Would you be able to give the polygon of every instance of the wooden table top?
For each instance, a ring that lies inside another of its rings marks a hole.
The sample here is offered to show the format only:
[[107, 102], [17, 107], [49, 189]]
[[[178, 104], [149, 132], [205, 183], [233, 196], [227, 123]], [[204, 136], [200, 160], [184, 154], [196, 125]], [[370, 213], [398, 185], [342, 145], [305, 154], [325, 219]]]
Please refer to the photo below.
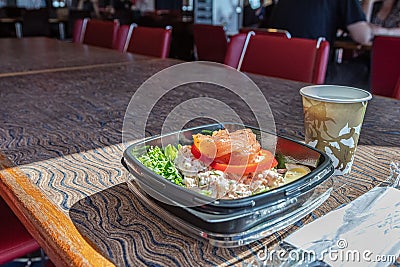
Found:
[[147, 57], [120, 52], [104, 48], [71, 43], [52, 38], [40, 37], [31, 37], [27, 38], [0, 38], [0, 53], [1, 57], [0, 64], [0, 77], [15, 75], [23, 75], [30, 71], [31, 74], [44, 72], [65, 71], [71, 69], [86, 67], [89, 68], [101, 65], [112, 65], [118, 63], [125, 63], [127, 64], [138, 61], [148, 59]]
[[[129, 175], [119, 163], [124, 149], [121, 132], [125, 111], [132, 96], [139, 86], [152, 75], [169, 66], [180, 63], [174, 60], [151, 59], [129, 64], [65, 70], [56, 75], [47, 72], [14, 76], [0, 77], [0, 115], [3, 122], [0, 127], [0, 149], [3, 154], [0, 158], [0, 193], [44, 249], [56, 265], [103, 266], [115, 265], [120, 266], [186, 266], [239, 265], [251, 262], [259, 250], [280, 240], [306, 223], [345, 203], [349, 202], [387, 178], [390, 161], [400, 156], [400, 101], [376, 96], [369, 103], [352, 172], [349, 176], [341, 177], [329, 199], [318, 209], [297, 223], [275, 234], [246, 246], [235, 248], [217, 248], [182, 233], [166, 222], [157, 210], [144, 204], [128, 188], [125, 182]], [[303, 124], [301, 100], [298, 90], [306, 84], [286, 80], [250, 75], [268, 100], [274, 115], [278, 134], [303, 141]], [[250, 124], [254, 122], [250, 111], [242, 106], [236, 96], [224, 89], [202, 84], [194, 84], [177, 88], [164, 97], [153, 110], [148, 128], [151, 135], [158, 132], [169, 111], [184, 100], [199, 96], [216, 98], [229, 104], [232, 108], [239, 109], [245, 123]]]
[[334, 42], [334, 48], [340, 48], [352, 50], [358, 50], [369, 51], [372, 49], [372, 45], [363, 45], [355, 42], [351, 40], [338, 40]]

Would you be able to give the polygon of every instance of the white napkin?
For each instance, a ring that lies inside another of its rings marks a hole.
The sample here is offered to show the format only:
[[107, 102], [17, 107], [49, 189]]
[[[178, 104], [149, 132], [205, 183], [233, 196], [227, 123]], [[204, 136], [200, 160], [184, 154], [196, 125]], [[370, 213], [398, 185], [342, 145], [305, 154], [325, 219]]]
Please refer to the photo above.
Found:
[[400, 190], [392, 187], [376, 187], [345, 206], [329, 213], [313, 222], [303, 227], [286, 238], [285, 241], [293, 246], [309, 252], [316, 257], [317, 260], [321, 260], [333, 266], [387, 266], [394, 262], [399, 255], [400, 251]]

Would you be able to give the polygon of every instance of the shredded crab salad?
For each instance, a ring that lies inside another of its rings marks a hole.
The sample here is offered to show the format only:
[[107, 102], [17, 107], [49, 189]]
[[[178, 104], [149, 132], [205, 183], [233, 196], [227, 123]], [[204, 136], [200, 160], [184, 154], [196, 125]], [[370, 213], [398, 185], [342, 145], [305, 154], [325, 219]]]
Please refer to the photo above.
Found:
[[174, 183], [214, 198], [223, 199], [234, 199], [241, 198], [264, 192], [283, 185], [310, 172], [308, 167], [301, 165], [286, 164], [278, 161], [272, 153], [266, 150], [262, 149], [253, 132], [249, 129], [243, 129], [230, 133], [226, 130], [213, 131], [211, 135], [205, 134], [199, 134], [193, 135], [194, 144], [175, 147], [170, 144], [163, 150], [158, 147], [150, 147], [145, 154], [138, 158], [144, 165]]

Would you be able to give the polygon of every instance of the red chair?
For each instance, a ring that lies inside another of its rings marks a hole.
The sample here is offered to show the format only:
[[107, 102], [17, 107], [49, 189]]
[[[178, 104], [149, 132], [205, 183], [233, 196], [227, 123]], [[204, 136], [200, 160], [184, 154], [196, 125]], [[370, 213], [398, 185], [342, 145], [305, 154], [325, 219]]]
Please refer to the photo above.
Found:
[[194, 42], [197, 53], [197, 59], [204, 61], [211, 61], [215, 62], [224, 63], [226, 53], [228, 44], [227, 37], [223, 26], [202, 24], [193, 24], [193, 32]]
[[77, 19], [75, 22], [73, 27], [72, 40], [75, 43], [83, 43], [83, 39], [84, 33], [86, 29], [87, 21], [90, 19], [86, 18], [83, 18], [85, 19]]
[[320, 84], [324, 83], [328, 61], [329, 47], [329, 43], [322, 38], [315, 40], [299, 38], [291, 38], [291, 39], [267, 35], [257, 34], [251, 37], [243, 58], [242, 64], [238, 67], [241, 71], [287, 79], [316, 84]]
[[68, 22], [66, 22], [66, 28], [67, 36], [73, 38], [74, 29], [76, 21], [79, 19], [83, 20], [83, 19], [87, 18], [91, 18], [91, 12], [88, 10], [80, 10], [71, 8], [71, 9], [68, 10]]
[[139, 26], [133, 28], [132, 34], [127, 47], [126, 52], [129, 52], [144, 55], [163, 58], [167, 58], [169, 54], [171, 39], [171, 35], [172, 29], [169, 25], [165, 28], [158, 28], [146, 27]]
[[0, 212], [1, 216], [0, 223], [0, 265], [13, 260], [14, 259], [20, 257], [38, 250], [40, 247], [39, 245], [27, 231], [19, 220], [1, 197], [0, 198]]
[[132, 24], [130, 25], [122, 25], [119, 27], [114, 48], [119, 51], [122, 52], [126, 52], [134, 27], [138, 26], [136, 24]]
[[87, 20], [85, 32], [83, 30], [83, 39], [82, 43], [84, 44], [102, 47], [107, 48], [114, 48], [119, 26], [118, 20], [110, 21], [99, 20], [93, 19]]
[[393, 97], [396, 84], [400, 75], [400, 37], [380, 36], [375, 36], [372, 46], [371, 63], [371, 92], [374, 94], [390, 97]]
[[396, 84], [394, 91], [393, 97], [399, 99], [400, 101], [400, 75], [399, 77]]
[[229, 42], [228, 45], [224, 61], [224, 64], [232, 67], [237, 69], [243, 59], [244, 53], [248, 44], [249, 39], [251, 35], [248, 33], [240, 33], [231, 37]]
[[244, 53], [247, 48], [248, 42], [251, 35], [260, 34], [264, 34], [283, 37], [292, 38], [289, 32], [284, 30], [268, 29], [257, 29], [256, 28], [257, 32], [250, 30], [253, 28], [242, 28], [238, 31], [241, 33], [235, 35], [231, 37], [229, 41], [227, 50], [224, 61], [224, 64], [230, 66], [234, 68], [238, 68], [241, 63], [243, 59]]

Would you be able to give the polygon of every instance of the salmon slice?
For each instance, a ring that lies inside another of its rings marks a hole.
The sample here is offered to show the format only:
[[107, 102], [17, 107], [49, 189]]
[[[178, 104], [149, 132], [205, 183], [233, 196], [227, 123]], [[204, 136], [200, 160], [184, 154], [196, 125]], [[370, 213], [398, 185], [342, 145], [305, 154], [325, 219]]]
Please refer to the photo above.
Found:
[[259, 143], [256, 139], [256, 135], [249, 129], [243, 129], [230, 133], [226, 130], [215, 131], [212, 136], [200, 134], [193, 135], [194, 143], [202, 155], [208, 158], [217, 160], [236, 165], [241, 165], [252, 161], [254, 156], [260, 151], [261, 147]]

